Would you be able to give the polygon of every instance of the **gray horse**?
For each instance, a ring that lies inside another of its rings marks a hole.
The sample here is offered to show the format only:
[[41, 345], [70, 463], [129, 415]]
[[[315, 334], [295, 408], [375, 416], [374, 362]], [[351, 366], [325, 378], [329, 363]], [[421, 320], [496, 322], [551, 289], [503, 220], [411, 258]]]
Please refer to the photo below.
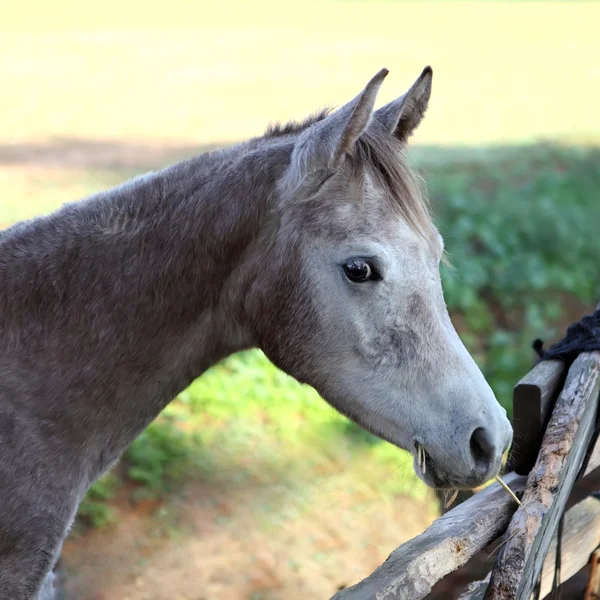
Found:
[[387, 70], [380, 71], [355, 98], [334, 112], [325, 112], [304, 122], [270, 128], [262, 137], [187, 160], [5, 230], [0, 235], [0, 598], [6, 600], [50, 599], [53, 595], [52, 571], [79, 504], [91, 484], [115, 464], [125, 449], [176, 395], [213, 364], [237, 351], [258, 346], [281, 369], [317, 390], [335, 408], [366, 429], [413, 454], [415, 470], [428, 485], [439, 488], [467, 488], [485, 482], [498, 472], [502, 456], [513, 435], [508, 418], [451, 324], [443, 298], [439, 269], [444, 244], [431, 220], [420, 184], [404, 158], [407, 140], [422, 119], [430, 98], [432, 71], [427, 67], [405, 95], [374, 112], [374, 102]]

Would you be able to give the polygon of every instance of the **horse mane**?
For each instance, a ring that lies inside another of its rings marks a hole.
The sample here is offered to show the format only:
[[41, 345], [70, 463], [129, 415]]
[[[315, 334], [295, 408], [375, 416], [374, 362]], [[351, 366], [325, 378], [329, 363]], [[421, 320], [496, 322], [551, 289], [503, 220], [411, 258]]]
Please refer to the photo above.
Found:
[[[382, 184], [390, 193], [393, 209], [399, 211], [404, 219], [415, 232], [430, 241], [432, 228], [430, 205], [423, 180], [409, 164], [404, 148], [395, 138], [380, 127], [367, 128], [359, 138], [350, 157], [355, 172], [361, 172], [367, 167], [376, 174]], [[313, 125], [325, 119], [331, 112], [332, 108], [326, 108], [300, 121], [291, 120], [284, 124], [276, 123], [269, 125], [262, 139], [269, 140], [300, 134]]]
[[410, 165], [404, 146], [393, 136], [384, 131], [379, 126], [365, 130], [356, 143], [351, 159], [355, 168], [365, 169], [367, 166], [379, 179], [381, 184], [388, 192], [387, 197], [391, 200], [392, 209], [400, 212], [401, 216], [414, 231], [429, 242], [433, 241], [431, 236], [433, 229], [430, 205], [424, 181], [415, 169]]
[[297, 121], [291, 120], [284, 124], [278, 123], [270, 124], [267, 128], [263, 137], [266, 139], [271, 139], [301, 133], [316, 123], [321, 121], [329, 115], [332, 109], [330, 108], [325, 108], [320, 111], [309, 116], [301, 121]]

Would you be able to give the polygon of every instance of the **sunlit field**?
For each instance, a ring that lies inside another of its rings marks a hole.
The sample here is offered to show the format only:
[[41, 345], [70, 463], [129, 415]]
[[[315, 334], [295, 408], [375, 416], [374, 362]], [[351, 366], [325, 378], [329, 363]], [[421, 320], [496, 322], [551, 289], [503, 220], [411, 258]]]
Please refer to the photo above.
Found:
[[512, 143], [547, 137], [593, 140], [600, 132], [596, 103], [600, 80], [597, 62], [599, 3], [439, 2], [377, 2], [343, 1], [270, 3], [233, 1], [205, 2], [174, 0], [166, 5], [138, 0], [125, 3], [109, 0], [103, 3], [32, 0], [9, 4], [3, 11], [0, 46], [3, 89], [1, 100], [3, 138], [11, 142], [48, 139], [58, 136], [172, 142], [179, 139], [199, 143], [232, 141], [261, 132], [268, 121], [300, 117], [324, 105], [339, 105], [355, 93], [383, 65], [392, 71], [381, 93], [382, 102], [400, 94], [427, 63], [434, 67], [435, 89], [431, 110], [416, 139], [420, 143], [467, 144]]
[[[600, 3], [351, 1], [281, 2], [106, 1], [102, 3], [31, 0], [4, 6], [0, 20], [0, 228], [207, 149], [260, 134], [270, 122], [301, 118], [326, 106], [337, 106], [352, 98], [381, 66], [391, 69], [378, 100], [381, 104], [403, 93], [428, 63], [434, 68], [434, 90], [426, 119], [411, 142], [413, 161], [427, 182], [436, 217], [455, 270], [442, 272], [446, 296], [456, 326], [503, 404], [510, 408], [510, 389], [535, 359], [529, 345], [534, 337], [555, 339], [565, 326], [589, 310], [600, 296], [600, 121], [597, 102], [600, 95]], [[61, 562], [68, 599], [294, 599], [328, 596], [365, 576], [399, 544], [420, 532], [440, 511], [436, 497], [415, 478], [409, 456], [348, 423], [311, 390], [276, 370], [258, 350], [228, 358], [183, 392], [129, 450], [120, 465], [89, 492]]]

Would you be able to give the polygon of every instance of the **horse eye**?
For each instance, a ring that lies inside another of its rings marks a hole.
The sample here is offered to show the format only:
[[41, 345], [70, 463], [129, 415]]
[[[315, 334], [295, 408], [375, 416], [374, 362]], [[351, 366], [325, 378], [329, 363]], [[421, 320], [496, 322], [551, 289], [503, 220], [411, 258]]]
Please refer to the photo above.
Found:
[[352, 282], [365, 282], [379, 278], [372, 265], [369, 261], [362, 259], [354, 259], [344, 264], [343, 268], [346, 275]]

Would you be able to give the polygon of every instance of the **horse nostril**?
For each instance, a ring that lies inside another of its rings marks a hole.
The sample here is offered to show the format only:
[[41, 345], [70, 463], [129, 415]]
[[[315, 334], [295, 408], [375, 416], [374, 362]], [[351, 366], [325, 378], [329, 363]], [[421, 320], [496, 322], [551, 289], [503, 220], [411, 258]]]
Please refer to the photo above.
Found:
[[470, 449], [475, 462], [476, 467], [485, 469], [487, 470], [496, 457], [496, 450], [492, 436], [487, 429], [479, 427], [472, 434], [470, 442]]

